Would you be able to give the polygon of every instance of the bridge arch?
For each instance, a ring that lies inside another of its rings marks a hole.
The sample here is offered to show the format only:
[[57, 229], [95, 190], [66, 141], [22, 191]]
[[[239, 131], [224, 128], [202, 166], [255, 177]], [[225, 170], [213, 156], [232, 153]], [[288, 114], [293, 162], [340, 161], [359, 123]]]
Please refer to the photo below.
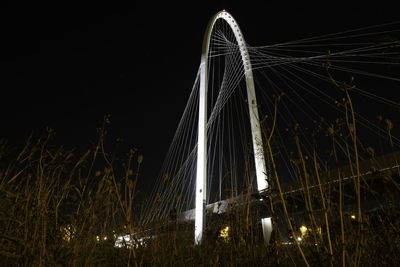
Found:
[[[245, 78], [250, 119], [254, 157], [256, 171], [257, 187], [258, 191], [266, 190], [268, 186], [266, 178], [266, 168], [257, 104], [252, 68], [248, 51], [243, 35], [236, 21], [231, 14], [224, 10], [214, 15], [210, 20], [206, 29], [203, 41], [200, 68], [199, 112], [197, 154], [196, 192], [195, 209], [195, 244], [201, 243], [205, 222], [207, 171], [206, 169], [207, 165], [207, 106], [208, 72], [208, 62], [210, 43], [212, 33], [215, 23], [221, 19], [227, 23], [233, 32], [240, 51]], [[264, 218], [262, 221], [264, 240], [268, 241], [272, 230], [270, 218]]]

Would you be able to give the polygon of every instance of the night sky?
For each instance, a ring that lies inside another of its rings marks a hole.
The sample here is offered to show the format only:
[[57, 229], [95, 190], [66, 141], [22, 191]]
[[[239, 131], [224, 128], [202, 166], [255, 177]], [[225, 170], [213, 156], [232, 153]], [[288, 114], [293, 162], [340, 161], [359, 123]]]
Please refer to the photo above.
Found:
[[246, 1], [234, 5], [213, 0], [211, 5], [204, 1], [188, 1], [183, 4], [159, 4], [153, 1], [132, 1], [128, 4], [107, 4], [96, 2], [55, 1], [51, 2], [33, 1], [26, 3], [12, 1], [14, 4], [3, 4], [0, 8], [1, 42], [0, 59], [1, 117], [0, 136], [9, 140], [11, 144], [21, 145], [30, 134], [41, 135], [46, 126], [56, 129], [55, 143], [84, 150], [90, 146], [90, 141], [96, 141], [96, 128], [101, 126], [104, 114], [111, 114], [108, 142], [112, 144], [116, 138], [122, 138], [122, 147], [136, 147], [144, 157], [142, 176], [144, 181], [153, 181], [160, 167], [184, 108], [195, 78], [200, 61], [201, 45], [205, 28], [212, 15], [224, 8], [236, 18], [248, 43], [252, 45], [263, 45], [287, 41], [387, 22], [399, 20], [398, 8], [384, 6], [335, 6], [333, 2], [318, 6], [292, 6], [288, 3], [272, 4], [267, 1], [256, 2]]

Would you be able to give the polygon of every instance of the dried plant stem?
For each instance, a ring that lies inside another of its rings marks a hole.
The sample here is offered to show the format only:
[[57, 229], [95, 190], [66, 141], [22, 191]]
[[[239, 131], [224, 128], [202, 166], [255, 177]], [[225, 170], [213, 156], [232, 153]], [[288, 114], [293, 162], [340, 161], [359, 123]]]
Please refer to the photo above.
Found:
[[[331, 261], [332, 260], [333, 254], [332, 242], [331, 241], [329, 225], [328, 214], [327, 206], [325, 201], [325, 197], [324, 195], [322, 186], [320, 178], [319, 173], [316, 156], [316, 152], [314, 148], [313, 152], [313, 156], [315, 172], [319, 187], [320, 194], [321, 198], [324, 216], [325, 223], [326, 227], [327, 236], [329, 248], [329, 253], [331, 257]], [[331, 264], [332, 266], [332, 261]]]
[[351, 120], [351, 124], [346, 111], [345, 113], [347, 126], [348, 126], [353, 145], [355, 162], [356, 166], [356, 183], [355, 187], [356, 191], [357, 207], [358, 237], [356, 243], [355, 266], [359, 266], [360, 263], [359, 260], [361, 256], [361, 250], [360, 246], [361, 234], [362, 220], [361, 201], [360, 178], [360, 172], [359, 159], [357, 141], [357, 137], [355, 117], [354, 110], [351, 99], [349, 93], [349, 88], [345, 86], [344, 89], [349, 107], [350, 107]]
[[286, 205], [286, 202], [284, 198], [282, 189], [280, 185], [279, 177], [277, 172], [273, 154], [270, 142], [267, 142], [267, 149], [270, 156], [270, 158], [276, 182], [283, 208], [286, 219], [291, 232], [294, 238], [295, 243], [301, 255], [304, 262], [308, 267], [310, 265], [309, 264], [301, 247], [298, 241], [288, 213]]
[[[305, 189], [305, 199], [307, 211], [311, 222], [314, 229], [314, 231], [312, 231], [313, 239], [314, 237], [314, 241], [317, 245], [318, 241], [316, 235], [317, 224], [315, 220], [314, 213], [312, 205], [310, 190], [309, 177], [306, 166], [304, 157], [301, 149], [298, 135], [295, 135], [295, 141], [296, 145], [299, 155], [303, 173], [304, 177], [305, 185], [303, 188]], [[319, 251], [319, 249], [317, 246], [317, 251]], [[299, 174], [300, 176], [300, 171]]]
[[[344, 223], [343, 208], [343, 200], [342, 183], [342, 179], [340, 171], [338, 171], [339, 191], [339, 211], [340, 219], [341, 235], [341, 239], [342, 259], [342, 266], [344, 267], [346, 264], [346, 256], [345, 235]], [[335, 136], [336, 135], [332, 134], [332, 149], [336, 164], [339, 162], [336, 149], [336, 143]]]

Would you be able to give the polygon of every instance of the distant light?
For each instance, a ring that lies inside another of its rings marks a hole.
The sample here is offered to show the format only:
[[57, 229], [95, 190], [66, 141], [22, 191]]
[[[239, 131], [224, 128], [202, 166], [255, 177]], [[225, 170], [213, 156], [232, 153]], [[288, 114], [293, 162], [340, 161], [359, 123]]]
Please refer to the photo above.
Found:
[[298, 242], [299, 241], [302, 241], [302, 238], [301, 237], [297, 237]]
[[107, 236], [104, 236], [103, 240], [106, 241], [107, 240]]
[[302, 225], [300, 228], [301, 235], [304, 237], [307, 233], [308, 229], [305, 225]]
[[96, 236], [96, 241], [99, 242], [100, 240], [100, 236]]
[[131, 237], [128, 233], [127, 235], [119, 236], [118, 235], [114, 244], [114, 247], [121, 248], [125, 247], [128, 248], [134, 247], [137, 248], [140, 246], [145, 246], [147, 245], [147, 241], [155, 237], [156, 236], [149, 236], [134, 238], [131, 239]]
[[69, 242], [73, 237], [75, 233], [75, 227], [72, 225], [67, 225], [65, 226], [61, 226], [60, 229], [62, 233], [62, 236], [63, 240]]
[[[114, 246], [117, 247], [121, 248], [126, 246], [129, 247], [131, 246], [131, 239], [129, 233], [128, 235], [120, 236], [117, 237], [115, 242]], [[139, 242], [141, 241], [140, 239]]]
[[317, 233], [321, 235], [322, 234], [322, 230], [321, 227], [317, 227]]
[[349, 217], [353, 220], [357, 219], [356, 218], [356, 215], [354, 214], [353, 214]]
[[228, 241], [229, 239], [229, 226], [226, 226], [226, 227], [220, 230], [219, 235], [224, 241]]

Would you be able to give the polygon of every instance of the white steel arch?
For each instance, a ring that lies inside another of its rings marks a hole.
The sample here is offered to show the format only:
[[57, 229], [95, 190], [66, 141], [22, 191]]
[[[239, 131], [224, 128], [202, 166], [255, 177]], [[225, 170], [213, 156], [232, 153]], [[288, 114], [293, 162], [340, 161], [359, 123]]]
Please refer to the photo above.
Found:
[[[253, 73], [247, 47], [240, 29], [234, 18], [224, 10], [211, 17], [203, 39], [200, 72], [199, 122], [198, 127], [198, 146], [196, 182], [195, 223], [195, 244], [201, 243], [205, 221], [206, 199], [206, 184], [207, 179], [206, 175], [207, 141], [207, 114], [208, 58], [209, 48], [212, 31], [215, 23], [218, 19], [223, 19], [230, 27], [233, 32], [239, 47], [243, 64], [246, 84], [253, 146], [256, 171], [257, 187], [259, 191], [267, 189], [268, 185], [266, 178], [266, 168], [258, 111], [254, 84]], [[268, 243], [272, 229], [271, 218], [264, 218], [262, 221], [264, 240]]]

